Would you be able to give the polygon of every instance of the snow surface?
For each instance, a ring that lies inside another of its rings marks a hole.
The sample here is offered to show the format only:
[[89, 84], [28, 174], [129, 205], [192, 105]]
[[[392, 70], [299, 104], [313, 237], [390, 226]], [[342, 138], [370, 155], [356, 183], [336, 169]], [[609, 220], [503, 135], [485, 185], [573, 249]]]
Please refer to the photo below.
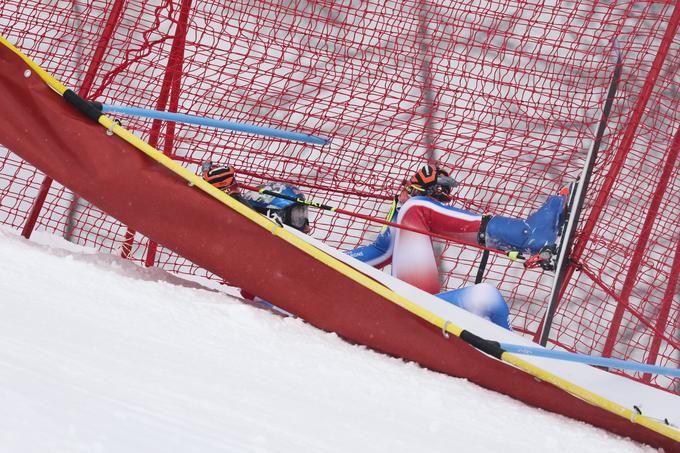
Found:
[[656, 451], [578, 421], [532, 408], [503, 395], [342, 341], [334, 334], [320, 331], [297, 319], [280, 317], [226, 294], [234, 289], [210, 289], [155, 269], [144, 269], [118, 258], [82, 248], [46, 234], [35, 234], [30, 242], [19, 236], [3, 226], [0, 232], [0, 452], [192, 452], [341, 452], [356, 451], [389, 452], [499, 451], [508, 452], [568, 451], [591, 452]]

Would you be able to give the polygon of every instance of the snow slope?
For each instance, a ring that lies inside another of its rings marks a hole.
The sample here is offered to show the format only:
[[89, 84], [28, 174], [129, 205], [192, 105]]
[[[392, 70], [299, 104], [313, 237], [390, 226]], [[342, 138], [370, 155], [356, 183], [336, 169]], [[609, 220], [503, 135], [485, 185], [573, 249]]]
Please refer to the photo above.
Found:
[[653, 450], [591, 426], [533, 408], [499, 394], [342, 341], [336, 335], [317, 330], [299, 320], [281, 317], [246, 304], [228, 294], [232, 289], [210, 289], [154, 269], [144, 269], [109, 255], [102, 255], [45, 234], [37, 234], [28, 242], [9, 229], [0, 229], [0, 452], [194, 452], [349, 452], [476, 451], [531, 452], [537, 451], [628, 452]]

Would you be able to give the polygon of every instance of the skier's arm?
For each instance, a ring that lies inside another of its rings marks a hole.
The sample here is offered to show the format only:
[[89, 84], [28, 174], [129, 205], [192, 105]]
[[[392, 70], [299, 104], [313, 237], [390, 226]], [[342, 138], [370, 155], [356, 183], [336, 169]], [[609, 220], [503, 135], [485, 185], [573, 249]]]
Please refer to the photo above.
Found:
[[[358, 247], [352, 250], [345, 252], [349, 255], [374, 267], [381, 268], [391, 263], [394, 241], [394, 236], [392, 228], [385, 226], [374, 242], [368, 245]], [[397, 218], [398, 210], [398, 200], [394, 198], [391, 209], [387, 216], [386, 220], [392, 222]]]
[[383, 267], [391, 262], [394, 240], [390, 227], [381, 232], [372, 244], [361, 246], [346, 252], [349, 255], [372, 266], [379, 268]]

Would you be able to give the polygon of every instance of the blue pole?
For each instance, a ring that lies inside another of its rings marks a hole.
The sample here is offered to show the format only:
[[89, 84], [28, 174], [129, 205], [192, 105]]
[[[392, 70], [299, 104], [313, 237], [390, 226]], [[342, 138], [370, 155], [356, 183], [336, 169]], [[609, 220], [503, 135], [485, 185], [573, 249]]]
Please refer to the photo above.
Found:
[[103, 113], [118, 113], [126, 115], [144, 117], [211, 127], [236, 131], [303, 142], [320, 145], [325, 145], [331, 142], [329, 138], [259, 126], [237, 123], [229, 121], [183, 114], [118, 105], [114, 105], [102, 104], [103, 108]]
[[531, 355], [557, 359], [613, 368], [651, 373], [676, 377], [680, 377], [680, 369], [638, 363], [617, 359], [598, 357], [564, 351], [549, 350], [544, 348], [500, 343], [500, 347], [508, 352], [520, 354]]

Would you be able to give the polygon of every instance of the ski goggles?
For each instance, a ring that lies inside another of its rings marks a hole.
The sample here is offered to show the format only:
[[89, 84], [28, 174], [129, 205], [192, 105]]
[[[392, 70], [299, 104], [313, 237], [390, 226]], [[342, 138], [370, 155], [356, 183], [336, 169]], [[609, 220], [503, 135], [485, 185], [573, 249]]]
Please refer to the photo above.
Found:
[[424, 193], [433, 192], [443, 193], [449, 195], [452, 189], [458, 186], [459, 184], [455, 179], [449, 176], [443, 175], [438, 175], [435, 182], [429, 184], [424, 187], [415, 184], [407, 187], [407, 188], [412, 195], [416, 195], [412, 192], [420, 192]]
[[442, 175], [438, 175], [436, 181], [435, 185], [441, 187], [441, 190], [448, 194], [451, 190], [460, 184], [453, 178], [449, 176]]
[[284, 222], [297, 229], [303, 231], [305, 227], [309, 225], [308, 216], [308, 209], [306, 205], [294, 205], [286, 210], [286, 215], [288, 222]]

